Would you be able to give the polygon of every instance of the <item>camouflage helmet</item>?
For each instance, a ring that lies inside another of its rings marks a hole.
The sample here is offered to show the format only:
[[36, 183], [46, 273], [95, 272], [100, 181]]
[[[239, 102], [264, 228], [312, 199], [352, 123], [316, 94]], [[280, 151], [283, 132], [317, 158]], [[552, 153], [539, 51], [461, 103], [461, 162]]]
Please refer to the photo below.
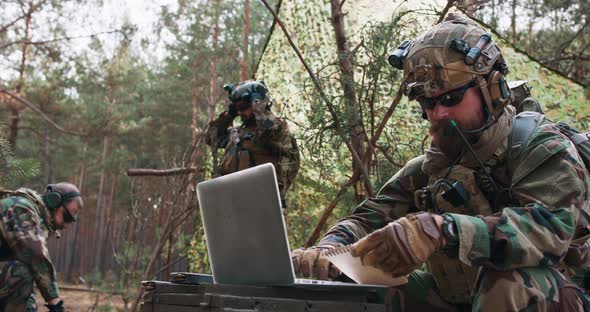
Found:
[[488, 33], [471, 20], [460, 15], [451, 13], [443, 22], [437, 25], [413, 41], [406, 41], [390, 56], [389, 61], [392, 66], [400, 68], [403, 66], [404, 76], [403, 83], [403, 91], [411, 100], [422, 97], [427, 98], [432, 98], [475, 82], [479, 87], [490, 112], [500, 111], [507, 104], [510, 97], [510, 91], [503, 76], [508, 73], [508, 67], [499, 48]]
[[268, 96], [268, 89], [265, 84], [263, 80], [246, 80], [248, 81], [243, 81], [236, 85], [234, 84], [227, 84], [222, 87], [228, 92], [228, 97], [231, 102], [235, 103], [244, 100], [249, 103], [256, 99], [261, 100], [266, 100]]

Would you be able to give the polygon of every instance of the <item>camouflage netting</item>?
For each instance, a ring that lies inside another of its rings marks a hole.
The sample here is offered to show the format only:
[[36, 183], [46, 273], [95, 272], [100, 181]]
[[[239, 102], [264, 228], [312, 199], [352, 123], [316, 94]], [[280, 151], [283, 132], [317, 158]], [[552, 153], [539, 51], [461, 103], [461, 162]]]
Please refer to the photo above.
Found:
[[[256, 79], [264, 79], [275, 102], [273, 109], [280, 116], [287, 118], [302, 150], [302, 164], [296, 184], [289, 195], [288, 200], [291, 209], [287, 217], [292, 247], [300, 246], [309, 235], [326, 205], [334, 196], [340, 183], [345, 182], [350, 173], [351, 157], [346, 148], [330, 128], [332, 121], [311, 80], [280, 28], [276, 25], [261, 59], [256, 75]], [[372, 134], [397, 92], [402, 73], [386, 64], [386, 55], [405, 39], [412, 39], [435, 23], [445, 2], [431, 1], [375, 1], [363, 0], [359, 1], [346, 1], [343, 8], [351, 50], [355, 50], [355, 80], [361, 115], [366, 130]], [[280, 8], [280, 16], [311, 68], [319, 77], [326, 92], [335, 103], [339, 113], [346, 120], [350, 110], [343, 105], [334, 33], [330, 20], [330, 1], [313, 2], [307, 1], [285, 1]], [[501, 47], [510, 68], [509, 80], [528, 80], [534, 96], [542, 103], [547, 114], [552, 119], [566, 121], [580, 128], [588, 128], [590, 124], [590, 113], [583, 87], [547, 69], [523, 54], [516, 51], [502, 39], [492, 35]], [[416, 103], [408, 103], [405, 96], [396, 109], [378, 143], [381, 148], [376, 164], [372, 168], [372, 180], [376, 188], [386, 181], [406, 160], [421, 153], [426, 126]], [[331, 221], [351, 211], [353, 205], [349, 198], [336, 213]], [[369, 117], [372, 110], [376, 118]]]

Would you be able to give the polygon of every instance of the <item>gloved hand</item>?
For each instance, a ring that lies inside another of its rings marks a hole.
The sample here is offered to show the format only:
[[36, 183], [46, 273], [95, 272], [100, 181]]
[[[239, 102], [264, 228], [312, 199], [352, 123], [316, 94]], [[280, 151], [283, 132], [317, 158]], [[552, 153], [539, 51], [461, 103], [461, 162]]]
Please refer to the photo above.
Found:
[[231, 102], [228, 106], [228, 110], [227, 111], [229, 116], [233, 118], [235, 118], [238, 114], [237, 108], [235, 104], [236, 103]]
[[313, 246], [309, 248], [300, 248], [293, 251], [291, 255], [295, 273], [302, 276], [316, 278], [320, 280], [326, 280], [336, 278], [341, 272], [329, 261], [327, 257], [322, 254], [322, 251], [327, 251], [337, 247], [332, 245], [322, 245], [320, 246]]
[[445, 243], [445, 239], [441, 228], [443, 220], [441, 216], [429, 213], [424, 212], [401, 218], [372, 233], [355, 243], [352, 247], [351, 254], [356, 257], [361, 257], [362, 263], [376, 267], [395, 276], [402, 276], [408, 274], [417, 268], [424, 262], [437, 250], [442, 249]]
[[52, 305], [53, 304], [46, 304], [45, 307], [47, 307], [49, 312], [63, 312], [65, 311], [63, 306], [65, 301], [61, 300], [57, 303]]

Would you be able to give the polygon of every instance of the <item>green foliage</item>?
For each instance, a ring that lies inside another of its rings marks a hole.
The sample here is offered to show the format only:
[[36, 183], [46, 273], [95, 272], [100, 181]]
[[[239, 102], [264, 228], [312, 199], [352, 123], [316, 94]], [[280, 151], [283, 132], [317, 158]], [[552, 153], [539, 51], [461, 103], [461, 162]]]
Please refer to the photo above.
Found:
[[[569, 77], [588, 85], [590, 81], [590, 62], [588, 58], [587, 48], [590, 41], [590, 31], [588, 31], [588, 13], [590, 9], [590, 2], [583, 0], [569, 0], [565, 1], [545, 0], [529, 0], [525, 1], [481, 1], [477, 4], [478, 8], [475, 15], [489, 25], [519, 48], [554, 69]], [[510, 19], [510, 23], [502, 23], [498, 21]]]
[[[330, 24], [330, 5], [326, 1], [310, 3], [287, 3], [282, 6], [280, 15], [293, 39], [336, 107], [338, 116], [346, 121], [354, 112], [361, 116], [363, 128], [368, 135], [373, 135], [397, 91], [402, 79], [400, 72], [387, 65], [386, 57], [402, 40], [412, 38], [425, 31], [439, 18], [437, 12], [440, 8], [418, 3], [403, 4], [394, 9], [384, 6], [377, 12], [373, 12], [359, 4], [346, 2], [344, 6], [347, 36], [350, 48], [356, 52], [353, 59], [356, 88], [359, 106], [356, 110], [346, 106], [342, 95], [334, 32]], [[300, 247], [312, 231], [328, 203], [333, 199], [338, 189], [351, 173], [351, 156], [335, 132], [332, 118], [305, 70], [289, 46], [283, 33], [277, 27], [273, 34], [263, 56], [257, 76], [265, 78], [273, 94], [279, 113], [289, 120], [299, 141], [302, 152], [302, 168], [288, 197], [289, 208], [287, 218], [289, 238], [293, 248]], [[508, 78], [512, 80], [528, 79], [533, 88], [533, 95], [546, 106], [547, 115], [556, 120], [565, 120], [581, 129], [588, 129], [588, 119], [590, 115], [584, 90], [578, 85], [544, 68], [524, 55], [499, 42], [512, 71]], [[397, 106], [376, 145], [375, 156], [370, 166], [371, 179], [377, 187], [381, 186], [408, 160], [420, 154], [429, 143], [426, 137], [428, 124], [421, 117], [421, 111], [417, 103], [411, 103], [404, 97]], [[351, 212], [355, 205], [350, 191], [345, 200], [340, 202], [324, 231], [339, 218]]]
[[[157, 41], [166, 42], [166, 55], [159, 63], [146, 59], [142, 51], [135, 50], [132, 43], [138, 31], [129, 23], [122, 26], [127, 36], [95, 36], [89, 39], [88, 50], [69, 49], [69, 44], [55, 43], [31, 47], [22, 94], [60, 126], [86, 135], [74, 136], [57, 131], [37, 114], [27, 109], [22, 110], [16, 149], [11, 151], [4, 136], [0, 136], [0, 187], [41, 186], [46, 182], [64, 180], [81, 181], [85, 200], [84, 219], [86, 247], [90, 246], [100, 217], [98, 191], [104, 168], [108, 206], [108, 219], [113, 241], [106, 251], [113, 264], [106, 269], [90, 273], [85, 278], [104, 289], [136, 289], [171, 211], [197, 205], [193, 198], [179, 204], [178, 195], [186, 184], [187, 177], [131, 178], [123, 174], [127, 168], [174, 168], [188, 165], [194, 136], [201, 134], [208, 121], [207, 108], [210, 100], [211, 58], [217, 58], [214, 104], [218, 113], [226, 108], [226, 98], [221, 85], [238, 80], [243, 16], [243, 1], [220, 1], [220, 5], [198, 0], [179, 1], [177, 7], [162, 6], [156, 33], [142, 42], [141, 47], [148, 50]], [[368, 6], [356, 1], [343, 2], [349, 48], [354, 51], [353, 61], [358, 107], [350, 107], [343, 98], [334, 33], [330, 20], [330, 7], [328, 1], [283, 1], [280, 15], [308, 63], [316, 74], [342, 120], [344, 130], [350, 133], [353, 121], [360, 121], [367, 136], [374, 135], [391, 104], [401, 80], [401, 73], [386, 64], [386, 55], [405, 38], [413, 38], [435, 22], [439, 8], [408, 1], [397, 7], [389, 1], [381, 0]], [[340, 187], [351, 175], [351, 156], [336, 132], [332, 118], [305, 70], [279, 28], [275, 27], [255, 76], [266, 81], [274, 100], [273, 111], [286, 119], [298, 140], [302, 155], [301, 171], [287, 196], [286, 219], [291, 247], [296, 248], [303, 245]], [[544, 104], [549, 116], [556, 120], [564, 120], [581, 129], [590, 129], [590, 113], [587, 104], [589, 91], [550, 71], [500, 42], [512, 70], [509, 80], [528, 79], [535, 96]], [[378, 190], [408, 159], [420, 154], [426, 144], [427, 123], [421, 119], [419, 106], [404, 99], [396, 107], [375, 147], [369, 168], [372, 182]], [[188, 256], [191, 271], [210, 272], [203, 231], [195, 206], [184, 229], [174, 232], [173, 241], [166, 240], [153, 271], [158, 271], [168, 249], [174, 257]], [[253, 68], [261, 53], [272, 19], [260, 2], [250, 0], [251, 12], [249, 66]], [[6, 66], [7, 77], [2, 77], [2, 86], [13, 89], [18, 84], [19, 52], [23, 46], [15, 45], [0, 51], [11, 66]], [[339, 203], [323, 231], [340, 218], [352, 212], [356, 201], [349, 191]], [[193, 182], [209, 178], [212, 165], [209, 150], [198, 145], [198, 166], [205, 170], [193, 178]], [[217, 50], [212, 43], [214, 17], [219, 14], [221, 26]], [[543, 42], [557, 41], [566, 30], [542, 33]], [[0, 40], [21, 39], [22, 29], [0, 34]], [[0, 114], [4, 123], [9, 122], [6, 105], [2, 103]], [[59, 15], [58, 4], [52, 2], [48, 16]], [[62, 26], [52, 25], [55, 35], [66, 34]], [[196, 123], [192, 129], [192, 110], [197, 109]], [[574, 41], [571, 46], [584, 46], [585, 41]], [[84, 256], [95, 256], [93, 249]], [[103, 153], [108, 156], [103, 166]], [[75, 5], [91, 5], [82, 1]]]
[[15, 158], [10, 148], [10, 147], [8, 142], [0, 127], [0, 189], [4, 188], [8, 189], [20, 187], [19, 182], [23, 180], [37, 175], [39, 171], [39, 165], [38, 161], [31, 159], [23, 159]]
[[211, 274], [210, 262], [209, 262], [204, 231], [202, 224], [201, 219], [198, 214], [195, 219], [195, 231], [191, 240], [187, 252], [190, 260], [189, 268], [191, 272], [197, 272], [207, 274]]

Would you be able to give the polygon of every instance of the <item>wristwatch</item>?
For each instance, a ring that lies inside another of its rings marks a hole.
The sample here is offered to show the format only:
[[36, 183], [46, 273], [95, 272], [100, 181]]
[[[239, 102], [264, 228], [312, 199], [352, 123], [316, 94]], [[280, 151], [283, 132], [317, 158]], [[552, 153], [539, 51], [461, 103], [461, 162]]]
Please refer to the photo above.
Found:
[[457, 226], [453, 217], [448, 214], [442, 214], [443, 219], [442, 230], [443, 234], [447, 240], [446, 244], [443, 248], [443, 250], [447, 255], [452, 257], [457, 256], [459, 247], [459, 239], [458, 235]]

